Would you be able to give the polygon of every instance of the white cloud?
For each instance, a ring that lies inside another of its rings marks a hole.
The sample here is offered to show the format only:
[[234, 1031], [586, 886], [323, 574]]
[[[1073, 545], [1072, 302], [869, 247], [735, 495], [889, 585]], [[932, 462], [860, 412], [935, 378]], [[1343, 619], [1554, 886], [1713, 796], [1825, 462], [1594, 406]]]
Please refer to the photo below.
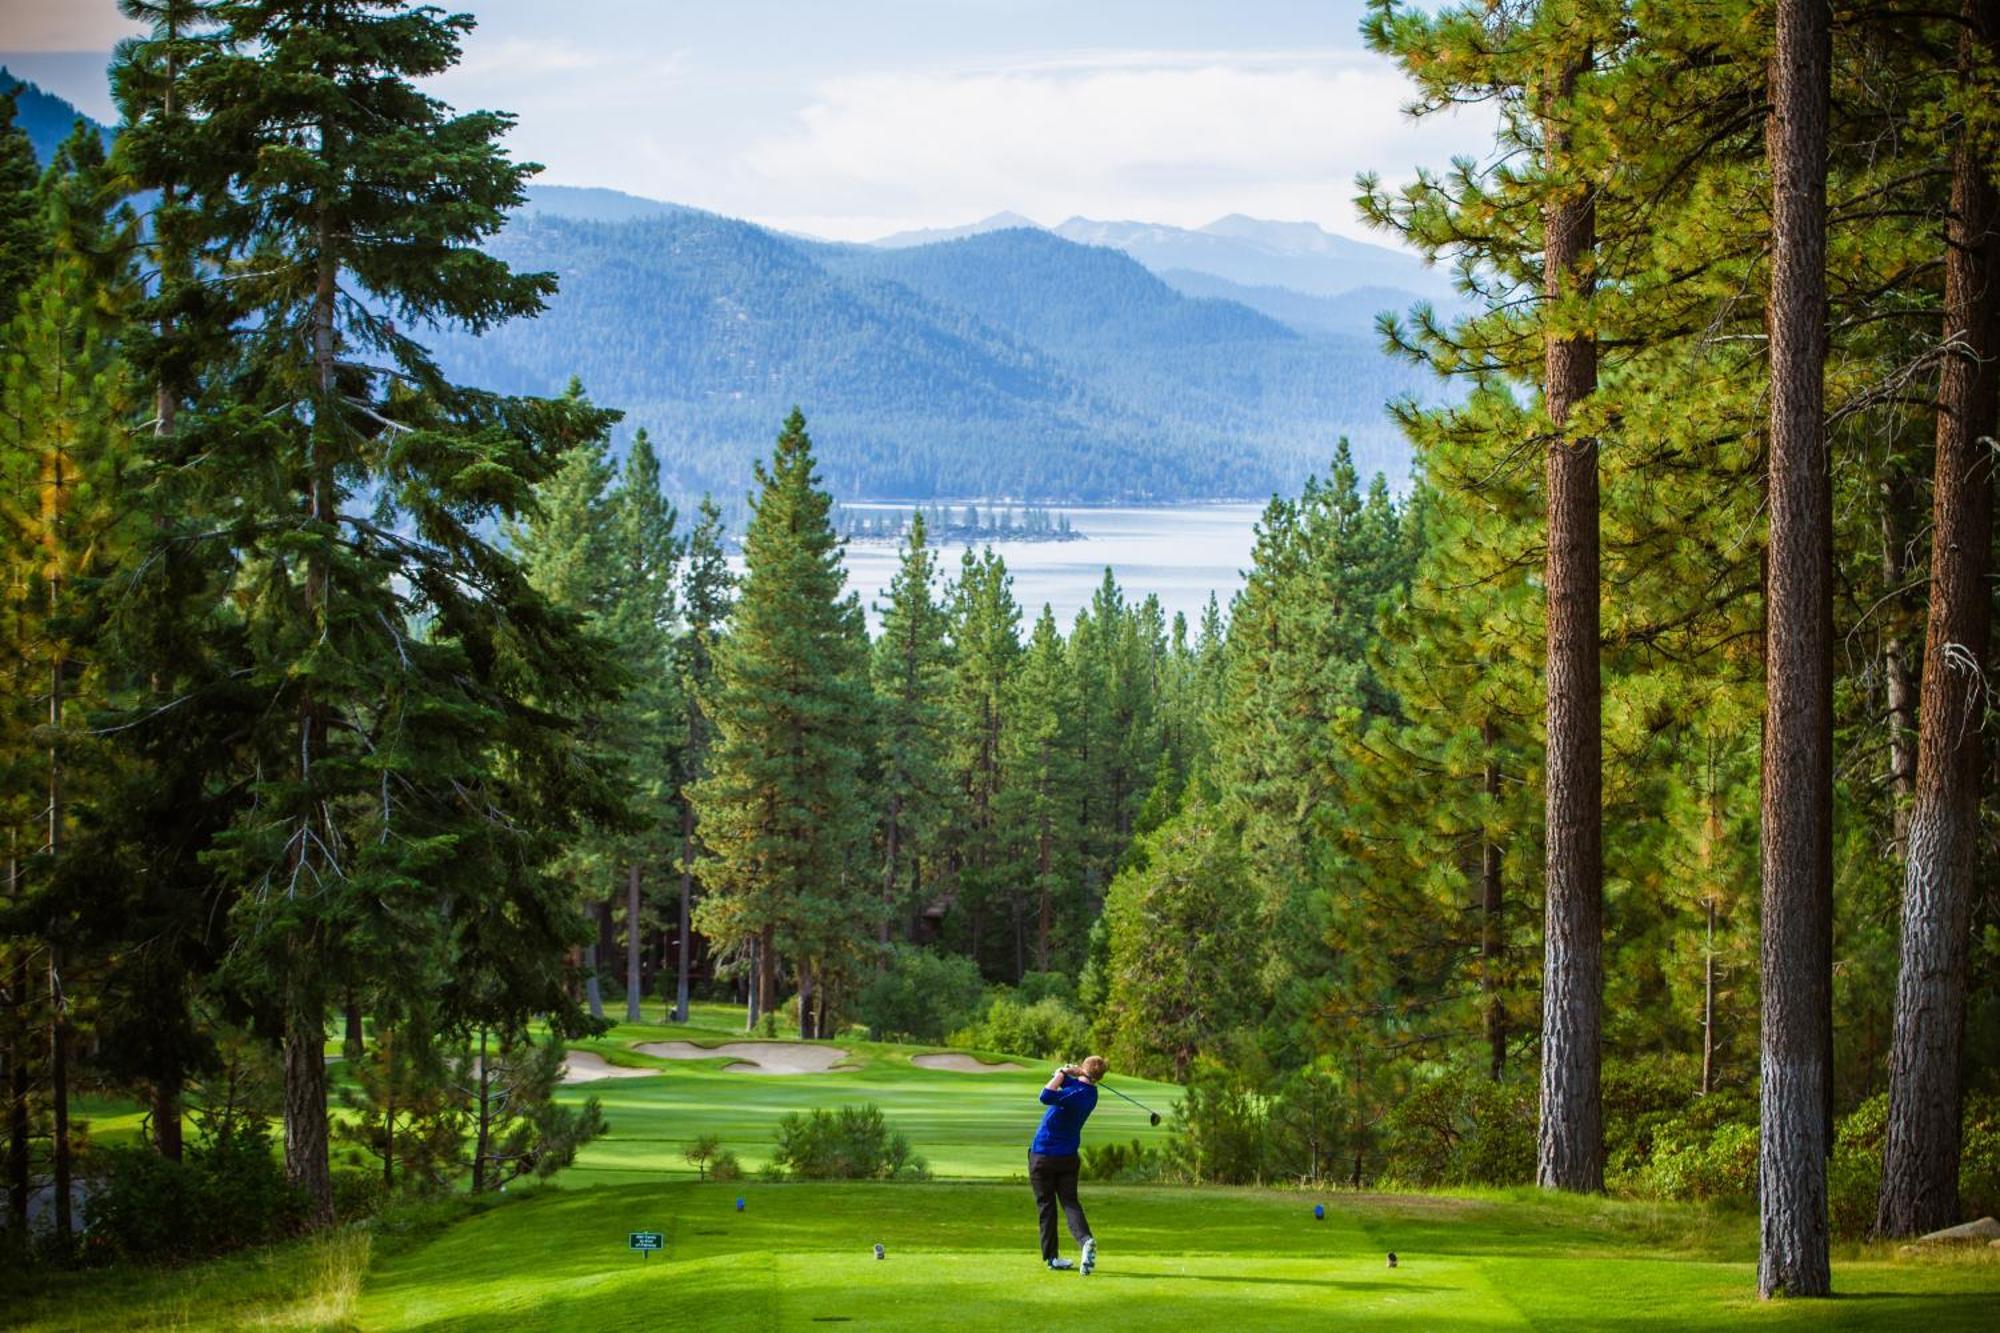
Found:
[[1402, 112], [1409, 88], [1388, 63], [1350, 54], [1215, 53], [1211, 55], [1129, 53], [1017, 65], [994, 71], [883, 73], [830, 79], [789, 129], [753, 143], [743, 158], [748, 171], [796, 203], [779, 221], [843, 235], [866, 235], [885, 212], [927, 224], [960, 222], [1007, 207], [1053, 223], [1077, 213], [1197, 225], [1229, 212], [1317, 221], [1332, 229], [1363, 236], [1351, 203], [1355, 173], [1373, 168], [1392, 181], [1408, 176], [1416, 163], [1439, 164], [1488, 140], [1487, 122], [1474, 113], [1412, 123]]
[[142, 26], [123, 18], [113, 0], [5, 0], [0, 6], [0, 50], [15, 52], [50, 52], [107, 51], [124, 37], [143, 31]]

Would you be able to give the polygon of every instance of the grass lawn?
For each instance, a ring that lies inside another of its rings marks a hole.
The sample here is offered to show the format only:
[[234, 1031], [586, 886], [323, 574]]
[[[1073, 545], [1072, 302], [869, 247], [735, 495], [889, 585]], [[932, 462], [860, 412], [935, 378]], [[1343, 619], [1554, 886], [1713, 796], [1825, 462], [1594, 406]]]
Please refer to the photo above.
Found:
[[[1694, 1326], [1991, 1329], [2000, 1306], [2000, 1260], [1897, 1261], [1885, 1251], [1848, 1256], [1835, 1271], [1841, 1300], [1764, 1306], [1753, 1300], [1754, 1224], [1740, 1217], [1719, 1226], [1701, 1210], [1512, 1195], [1472, 1199], [1329, 1196], [1326, 1222], [1311, 1219], [1311, 1196], [1287, 1192], [1086, 1186], [1085, 1201], [1104, 1254], [1093, 1277], [1043, 1271], [1034, 1249], [1034, 1208], [1025, 1186], [963, 1183], [916, 1185], [671, 1184], [549, 1193], [490, 1211], [379, 1265], [367, 1281], [357, 1314], [364, 1329], [802, 1328], [821, 1322], [852, 1322], [874, 1328], [1022, 1329], [1051, 1318], [1104, 1316], [1134, 1328], [1276, 1327], [1334, 1323], [1400, 1328], [1682, 1328]], [[669, 1252], [646, 1261], [625, 1249], [627, 1231], [664, 1230]], [[1400, 1251], [1400, 1268], [1386, 1269], [1387, 1249]]]
[[[1091, 1278], [1041, 1269], [1024, 1159], [1043, 1062], [1017, 1072], [979, 1075], [920, 1069], [909, 1058], [924, 1049], [838, 1039], [851, 1067], [807, 1076], [723, 1073], [725, 1061], [664, 1061], [637, 1055], [636, 1043], [681, 1039], [712, 1045], [744, 1038], [736, 1011], [703, 1006], [692, 1025], [623, 1025], [581, 1048], [660, 1073], [571, 1087], [565, 1097], [600, 1096], [612, 1130], [552, 1187], [517, 1190], [511, 1199], [436, 1204], [407, 1219], [175, 1270], [127, 1268], [0, 1284], [0, 1328], [639, 1329], [791, 1329], [838, 1321], [876, 1328], [1018, 1329], [1060, 1318], [1106, 1316], [1131, 1329], [1266, 1328], [1327, 1324], [1395, 1328], [1677, 1329], [1690, 1327], [1991, 1329], [2000, 1326], [2000, 1250], [1905, 1256], [1890, 1247], [1847, 1247], [1835, 1252], [1836, 1301], [1764, 1304], [1754, 1300], [1755, 1218], [1688, 1205], [1551, 1197], [1529, 1190], [1444, 1197], [1084, 1184], [1084, 1199], [1104, 1252]], [[680, 1150], [696, 1135], [715, 1132], [753, 1170], [767, 1159], [775, 1119], [788, 1110], [874, 1100], [941, 1177], [930, 1184], [697, 1183]], [[1086, 1140], [1160, 1138], [1137, 1110], [1106, 1097]], [[630, 1230], [664, 1231], [668, 1251], [646, 1260], [626, 1248]], [[1119, 1085], [1164, 1112], [1174, 1089], [1120, 1078]], [[110, 1104], [95, 1109], [109, 1139], [125, 1128]]]
[[[608, 1079], [567, 1088], [564, 1100], [599, 1097], [612, 1132], [583, 1151], [577, 1164], [559, 1178], [564, 1185], [619, 1184], [696, 1174], [680, 1156], [686, 1143], [701, 1134], [716, 1133], [752, 1172], [767, 1162], [777, 1120], [787, 1112], [868, 1101], [876, 1103], [940, 1178], [1025, 1178], [1027, 1144], [1039, 1114], [1037, 1094], [1048, 1073], [1047, 1062], [1019, 1060], [1021, 1071], [974, 1074], [917, 1068], [909, 1058], [931, 1048], [842, 1039], [826, 1042], [847, 1052], [846, 1068], [820, 1074], [770, 1075], [723, 1072], [730, 1060], [660, 1060], [636, 1053], [635, 1045], [678, 1039], [708, 1045], [747, 1040], [737, 1008], [695, 1005], [689, 1024], [618, 1025], [602, 1039], [577, 1043], [575, 1049], [595, 1051], [614, 1064], [655, 1068], [661, 1072], [644, 1078]], [[1154, 1129], [1140, 1110], [1109, 1095], [1103, 1097], [1090, 1125], [1092, 1141], [1166, 1142], [1166, 1125]], [[1113, 1074], [1112, 1084], [1166, 1116], [1178, 1097], [1175, 1087]], [[1008, 1058], [988, 1051], [988, 1061]]]

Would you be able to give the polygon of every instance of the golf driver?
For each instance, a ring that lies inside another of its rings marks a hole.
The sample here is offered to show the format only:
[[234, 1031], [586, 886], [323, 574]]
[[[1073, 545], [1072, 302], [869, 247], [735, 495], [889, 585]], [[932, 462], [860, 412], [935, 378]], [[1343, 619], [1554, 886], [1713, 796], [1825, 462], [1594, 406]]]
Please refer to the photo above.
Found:
[[[1161, 1115], [1114, 1087], [1099, 1083], [1100, 1087], [1112, 1092], [1148, 1114], [1150, 1124], [1157, 1127], [1161, 1122]], [[1074, 1076], [1080, 1071], [1066, 1066], [1064, 1072]]]

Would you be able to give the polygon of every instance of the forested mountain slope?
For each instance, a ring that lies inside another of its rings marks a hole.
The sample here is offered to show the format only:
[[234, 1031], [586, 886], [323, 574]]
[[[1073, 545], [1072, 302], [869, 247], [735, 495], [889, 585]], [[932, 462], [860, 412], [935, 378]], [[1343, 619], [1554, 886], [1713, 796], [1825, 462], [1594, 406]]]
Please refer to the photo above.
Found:
[[833, 490], [848, 497], [1006, 495], [1049, 500], [1151, 500], [1263, 495], [1304, 475], [1346, 433], [1367, 465], [1400, 475], [1407, 463], [1381, 405], [1399, 393], [1431, 391], [1431, 384], [1361, 340], [1314, 339], [1236, 303], [1186, 298], [1123, 255], [1022, 228], [896, 251], [824, 244], [782, 236], [751, 224], [670, 206], [620, 222], [578, 220], [547, 211], [565, 206], [616, 217], [593, 192], [548, 191], [490, 246], [516, 268], [554, 270], [563, 284], [545, 314], [478, 339], [445, 332], [434, 341], [454, 375], [507, 391], [550, 392], [577, 374], [597, 400], [619, 406], [656, 436], [671, 490], [734, 492], [790, 405], [807, 408]]

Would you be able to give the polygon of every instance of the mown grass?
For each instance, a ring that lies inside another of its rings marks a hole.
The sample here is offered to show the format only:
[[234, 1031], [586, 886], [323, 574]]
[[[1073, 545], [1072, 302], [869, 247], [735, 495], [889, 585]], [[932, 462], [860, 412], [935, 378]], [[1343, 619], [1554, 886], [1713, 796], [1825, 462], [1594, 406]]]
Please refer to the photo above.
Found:
[[[1679, 1329], [1695, 1326], [1989, 1329], [2000, 1300], [2000, 1260], [1917, 1261], [1879, 1250], [1848, 1257], [1837, 1272], [1840, 1300], [1763, 1305], [1753, 1298], [1755, 1231], [1745, 1218], [1718, 1220], [1698, 1209], [1522, 1196], [1446, 1197], [1325, 1196], [1327, 1221], [1312, 1220], [1313, 1197], [1294, 1192], [1086, 1186], [1085, 1201], [1104, 1250], [1100, 1271], [1089, 1278], [1043, 1271], [1035, 1253], [1033, 1204], [1024, 1186], [968, 1183], [917, 1185], [682, 1184], [562, 1191], [484, 1215], [380, 1265], [367, 1286], [360, 1321], [368, 1329], [800, 1328], [827, 1321], [887, 1328], [1003, 1329], [1103, 1318], [1134, 1328], [1260, 1328], [1332, 1324], [1405, 1328]], [[668, 1253], [645, 1261], [624, 1248], [631, 1229], [666, 1231]], [[1384, 1256], [1393, 1247], [1403, 1262], [1392, 1272]]]
[[[1890, 1246], [1845, 1246], [1836, 1252], [1836, 1301], [1763, 1304], [1754, 1299], [1755, 1218], [1740, 1211], [1503, 1189], [1448, 1196], [1084, 1185], [1104, 1264], [1090, 1279], [1042, 1270], [1036, 1254], [1033, 1203], [1021, 1177], [1043, 1069], [974, 1076], [912, 1067], [913, 1048], [837, 1039], [854, 1067], [821, 1075], [725, 1074], [723, 1061], [653, 1061], [631, 1049], [643, 1041], [687, 1039], [707, 1044], [744, 1039], [736, 1011], [704, 1006], [693, 1025], [625, 1024], [584, 1045], [615, 1063], [659, 1068], [658, 1075], [575, 1086], [563, 1096], [602, 1098], [612, 1130], [552, 1187], [401, 1209], [365, 1227], [176, 1270], [125, 1268], [0, 1282], [0, 1326], [13, 1328], [786, 1329], [837, 1321], [884, 1328], [979, 1330], [1098, 1318], [1146, 1329], [1336, 1325], [1395, 1328], [1674, 1329], [1700, 1327], [1989, 1329], [2000, 1323], [2000, 1250], [1905, 1255]], [[680, 1151], [696, 1135], [715, 1132], [753, 1170], [767, 1158], [775, 1122], [785, 1111], [874, 1100], [944, 1179], [927, 1184], [696, 1183]], [[1106, 1098], [1086, 1139], [1162, 1139], [1139, 1112]], [[667, 1232], [668, 1252], [644, 1261], [625, 1246], [630, 1230]], [[1174, 1089], [1120, 1079], [1120, 1084], [1165, 1111]]]
[[[560, 1095], [571, 1102], [593, 1095], [601, 1101], [612, 1132], [583, 1151], [576, 1165], [559, 1177], [564, 1185], [616, 1184], [696, 1175], [680, 1153], [698, 1135], [715, 1134], [752, 1172], [768, 1161], [778, 1120], [788, 1112], [874, 1101], [940, 1178], [1001, 1179], [1025, 1175], [1027, 1146], [1040, 1112], [1037, 1096], [1049, 1063], [1015, 1058], [1022, 1071], [970, 1074], [917, 1068], [909, 1057], [937, 1047], [895, 1045], [845, 1037], [826, 1042], [847, 1052], [846, 1067], [822, 1074], [766, 1075], [724, 1072], [729, 1060], [667, 1060], [640, 1055], [634, 1047], [652, 1042], [683, 1040], [705, 1045], [764, 1038], [741, 1030], [741, 1011], [717, 1005], [696, 1005], [689, 1024], [620, 1024], [600, 1039], [576, 1043], [615, 1064], [658, 1069], [659, 1074], [570, 1086]], [[1114, 1097], [1104, 1096], [1090, 1126], [1093, 1141], [1140, 1139], [1154, 1146], [1166, 1142], [1167, 1126], [1152, 1127], [1143, 1113]], [[1179, 1097], [1173, 1086], [1114, 1074], [1114, 1085], [1165, 1115]], [[998, 1052], [973, 1052], [992, 1062], [1011, 1058]]]

